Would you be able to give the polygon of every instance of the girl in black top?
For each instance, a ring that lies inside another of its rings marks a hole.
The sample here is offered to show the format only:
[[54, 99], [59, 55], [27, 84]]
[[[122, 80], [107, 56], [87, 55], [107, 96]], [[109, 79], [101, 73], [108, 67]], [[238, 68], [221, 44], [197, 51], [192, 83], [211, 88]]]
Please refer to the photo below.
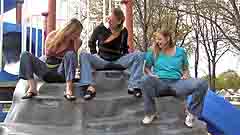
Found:
[[[109, 61], [114, 61], [118, 59], [122, 56], [128, 54], [128, 47], [127, 42], [128, 36], [128, 32], [126, 28], [117, 28], [119, 29], [118, 32], [115, 33], [116, 35], [113, 34], [111, 30], [111, 29], [106, 27], [102, 22], [100, 25], [96, 27], [89, 41], [89, 46], [91, 54], [97, 54], [102, 58]], [[105, 41], [107, 39], [112, 36], [113, 39], [110, 41], [109, 42]], [[99, 50], [97, 53], [96, 46], [98, 46]], [[121, 25], [117, 27], [122, 27], [122, 24], [119, 24]], [[96, 43], [97, 40], [97, 45]]]
[[[89, 46], [91, 54], [87, 53], [80, 53], [80, 66], [81, 70], [80, 79], [80, 84], [85, 88], [86, 92], [84, 99], [88, 100], [94, 98], [96, 93], [95, 86], [92, 75], [92, 69], [102, 69], [106, 68], [106, 65], [113, 63], [122, 67], [123, 68], [129, 68], [131, 72], [129, 81], [128, 92], [138, 97], [141, 97], [140, 83], [143, 72], [144, 54], [139, 52], [128, 54], [128, 46], [127, 42], [128, 38], [128, 34], [127, 29], [123, 27], [123, 25], [125, 18], [123, 13], [120, 8], [114, 8], [111, 15], [108, 20], [109, 27], [106, 27], [103, 23], [96, 27], [92, 34], [92, 35], [89, 41]], [[99, 50], [95, 49], [98, 45]]]

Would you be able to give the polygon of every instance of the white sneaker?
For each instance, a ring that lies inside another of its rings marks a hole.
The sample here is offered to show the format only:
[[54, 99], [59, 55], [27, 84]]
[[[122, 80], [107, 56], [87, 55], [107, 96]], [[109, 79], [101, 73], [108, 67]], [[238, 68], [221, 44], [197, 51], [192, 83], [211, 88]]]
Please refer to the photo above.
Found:
[[190, 128], [192, 128], [194, 126], [195, 116], [193, 114], [189, 113], [188, 113], [186, 118], [185, 121], [185, 125]]
[[144, 125], [151, 124], [153, 121], [157, 116], [158, 115], [154, 114], [149, 116], [146, 115], [142, 121], [142, 122]]

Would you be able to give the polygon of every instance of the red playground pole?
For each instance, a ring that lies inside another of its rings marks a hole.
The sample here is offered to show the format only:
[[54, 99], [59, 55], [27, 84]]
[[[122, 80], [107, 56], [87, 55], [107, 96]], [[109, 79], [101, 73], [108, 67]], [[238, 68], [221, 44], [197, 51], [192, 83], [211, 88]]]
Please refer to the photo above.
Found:
[[132, 0], [122, 0], [122, 2], [120, 3], [125, 4], [126, 8], [126, 25], [128, 32], [128, 40], [129, 52], [133, 52], [134, 51], [133, 40], [133, 11], [132, 7], [133, 9], [133, 4]]
[[56, 0], [48, 0], [48, 9], [47, 24], [47, 34], [56, 29]]
[[16, 24], [21, 24], [22, 22], [22, 5], [24, 1], [22, 0], [17, 0], [16, 3]]

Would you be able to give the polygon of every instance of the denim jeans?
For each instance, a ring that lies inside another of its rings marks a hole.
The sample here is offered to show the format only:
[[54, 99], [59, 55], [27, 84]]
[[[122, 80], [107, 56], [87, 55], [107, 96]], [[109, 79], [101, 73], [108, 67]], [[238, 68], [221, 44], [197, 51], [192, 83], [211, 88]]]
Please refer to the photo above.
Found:
[[148, 76], [144, 76], [142, 83], [144, 102], [144, 110], [146, 115], [150, 115], [156, 113], [156, 107], [154, 98], [157, 97], [171, 96], [180, 97], [185, 97], [189, 95], [192, 95], [192, 99], [189, 105], [188, 111], [196, 116], [201, 116], [201, 113], [203, 108], [204, 102], [204, 98], [208, 89], [208, 82], [204, 80], [197, 79], [179, 80], [165, 79], [161, 79], [154, 77]]
[[22, 53], [21, 56], [20, 61], [19, 78], [25, 79], [26, 80], [33, 79], [35, 74], [41, 79], [48, 82], [61, 82], [67, 80], [73, 80], [75, 77], [75, 71], [77, 67], [77, 56], [75, 52], [73, 51], [70, 51], [66, 52], [62, 60], [61, 65], [54, 69], [49, 69], [44, 61], [45, 60], [40, 60], [40, 59], [32, 55], [31, 53], [27, 52]]
[[[131, 73], [130, 72], [130, 77], [129, 81], [128, 88], [140, 88], [140, 85], [143, 74], [144, 57], [144, 53], [140, 52], [138, 52], [134, 53], [128, 54], [124, 56], [115, 61], [111, 61], [112, 62], [111, 63], [118, 64], [124, 67], [129, 69]], [[95, 85], [95, 80], [94, 82], [92, 73], [94, 69], [104, 69], [105, 65], [109, 64], [110, 62], [105, 60], [101, 58], [97, 55], [93, 55], [88, 53], [81, 53], [80, 56], [80, 78], [80, 82], [79, 82], [81, 86], [90, 85]]]

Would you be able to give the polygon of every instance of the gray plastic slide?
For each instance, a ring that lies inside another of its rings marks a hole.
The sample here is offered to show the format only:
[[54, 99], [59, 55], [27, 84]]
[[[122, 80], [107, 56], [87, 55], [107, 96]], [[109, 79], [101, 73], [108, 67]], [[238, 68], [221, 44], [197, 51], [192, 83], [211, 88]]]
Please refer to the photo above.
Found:
[[200, 122], [197, 123], [196, 127], [189, 129], [184, 126], [184, 102], [178, 99], [172, 98], [159, 98], [157, 103], [159, 115], [159, 119], [149, 126], [143, 126], [140, 122], [144, 116], [143, 105], [143, 99], [137, 99], [132, 96], [127, 94], [127, 84], [128, 76], [125, 72], [117, 71], [102, 71], [96, 73], [97, 93], [97, 97], [91, 101], [84, 101], [81, 97], [82, 93], [80, 88], [76, 82], [75, 87], [75, 94], [79, 96], [78, 101], [70, 102], [63, 98], [65, 84], [48, 84], [39, 82], [38, 84], [39, 96], [26, 100], [21, 99], [28, 87], [25, 80], [20, 80], [17, 85], [14, 95], [13, 103], [10, 112], [5, 121], [1, 126], [0, 131], [0, 135], [207, 135], [205, 125]]

